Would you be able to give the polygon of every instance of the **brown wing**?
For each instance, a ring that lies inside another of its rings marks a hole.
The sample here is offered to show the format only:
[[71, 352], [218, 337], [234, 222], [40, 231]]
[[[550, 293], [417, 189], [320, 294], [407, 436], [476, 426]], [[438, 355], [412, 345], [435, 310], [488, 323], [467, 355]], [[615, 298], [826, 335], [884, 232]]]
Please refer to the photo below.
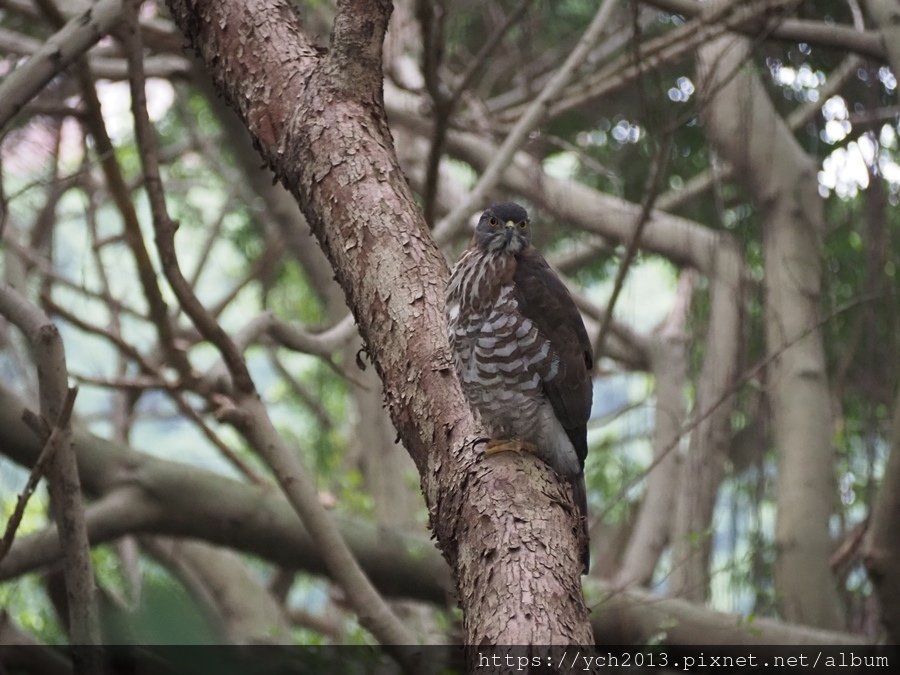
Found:
[[519, 256], [514, 278], [519, 310], [536, 325], [541, 335], [549, 341], [559, 358], [559, 369], [554, 378], [543, 380], [543, 387], [555, 413], [573, 444], [583, 467], [587, 452], [586, 429], [592, 402], [592, 386], [590, 374], [593, 365], [592, 348], [580, 314], [566, 287], [540, 254], [532, 246]]

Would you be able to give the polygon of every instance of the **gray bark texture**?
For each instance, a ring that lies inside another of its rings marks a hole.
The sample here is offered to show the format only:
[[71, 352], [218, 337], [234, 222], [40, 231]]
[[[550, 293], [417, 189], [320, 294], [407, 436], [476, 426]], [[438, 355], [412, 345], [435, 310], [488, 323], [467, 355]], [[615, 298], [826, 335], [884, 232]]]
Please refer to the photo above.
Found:
[[686, 415], [687, 343], [685, 324], [691, 289], [691, 272], [685, 272], [679, 284], [679, 297], [665, 322], [654, 332], [650, 345], [651, 368], [655, 379], [656, 407], [654, 425], [654, 461], [658, 463], [648, 476], [645, 494], [614, 582], [615, 586], [649, 586], [658, 561], [668, 543], [672, 524], [672, 509], [675, 502], [681, 469], [681, 456], [679, 450], [680, 431]]
[[763, 220], [767, 352], [773, 359], [765, 375], [773, 417], [774, 437], [779, 457], [776, 539], [777, 548], [776, 583], [779, 603], [787, 619], [834, 630], [842, 626], [842, 614], [834, 580], [828, 563], [831, 547], [828, 525], [833, 505], [834, 484], [831, 439], [833, 427], [822, 336], [819, 327], [819, 305], [824, 222], [822, 201], [817, 192], [816, 168], [776, 112], [759, 78], [746, 66], [751, 44], [745, 39], [727, 35], [703, 47], [699, 53], [699, 88], [707, 103], [705, 121], [709, 136], [717, 151], [729, 162], [761, 209]]

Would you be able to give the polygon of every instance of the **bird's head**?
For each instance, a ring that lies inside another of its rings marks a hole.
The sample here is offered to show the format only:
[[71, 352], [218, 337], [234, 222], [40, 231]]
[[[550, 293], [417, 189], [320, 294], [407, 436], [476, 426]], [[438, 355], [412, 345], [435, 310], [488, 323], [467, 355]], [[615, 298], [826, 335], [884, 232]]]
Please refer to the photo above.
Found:
[[512, 255], [516, 255], [528, 247], [531, 241], [531, 234], [530, 223], [527, 212], [524, 208], [514, 202], [503, 202], [492, 206], [484, 211], [475, 229], [474, 240], [479, 249], [496, 253], [503, 252]]

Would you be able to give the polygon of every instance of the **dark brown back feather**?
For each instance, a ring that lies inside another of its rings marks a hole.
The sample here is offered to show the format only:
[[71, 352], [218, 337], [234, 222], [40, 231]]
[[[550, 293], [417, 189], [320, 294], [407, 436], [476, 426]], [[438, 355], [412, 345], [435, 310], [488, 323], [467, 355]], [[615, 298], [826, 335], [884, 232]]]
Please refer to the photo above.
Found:
[[587, 452], [586, 427], [592, 405], [592, 384], [590, 375], [593, 365], [592, 348], [580, 314], [566, 287], [544, 259], [533, 247], [529, 247], [518, 256], [514, 280], [520, 311], [536, 325], [541, 335], [549, 340], [560, 359], [559, 372], [552, 380], [543, 382], [544, 391], [576, 451], [583, 468]]

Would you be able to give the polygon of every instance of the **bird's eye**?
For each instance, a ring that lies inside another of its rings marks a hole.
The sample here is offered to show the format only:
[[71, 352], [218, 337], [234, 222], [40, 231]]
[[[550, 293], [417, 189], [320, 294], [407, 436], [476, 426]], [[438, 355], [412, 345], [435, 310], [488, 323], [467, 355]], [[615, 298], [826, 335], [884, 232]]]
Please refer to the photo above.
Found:
[[527, 224], [525, 221], [518, 223], [519, 228], [524, 230], [526, 228]]
[[498, 222], [496, 218], [492, 217], [491, 217], [489, 221], [489, 224], [493, 227], [497, 226]]

